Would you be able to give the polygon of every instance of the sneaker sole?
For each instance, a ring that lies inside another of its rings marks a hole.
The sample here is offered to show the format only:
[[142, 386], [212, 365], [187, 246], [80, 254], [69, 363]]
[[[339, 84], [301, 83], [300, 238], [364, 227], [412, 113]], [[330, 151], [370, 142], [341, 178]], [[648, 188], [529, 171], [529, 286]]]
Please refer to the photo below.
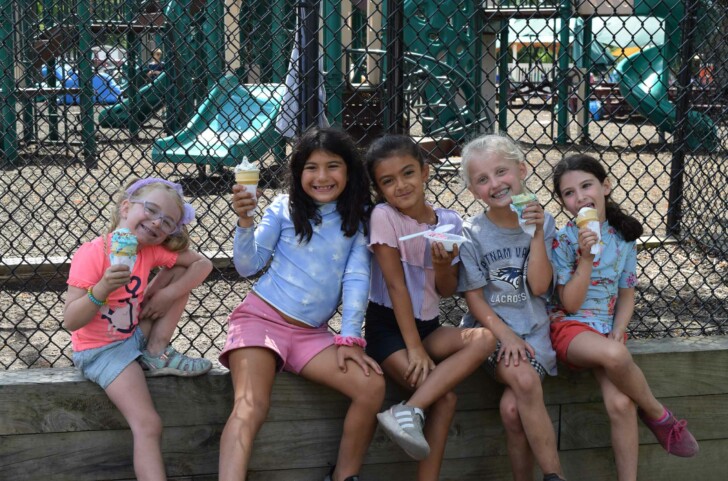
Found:
[[388, 415], [388, 412], [377, 414], [377, 418], [384, 431], [390, 439], [404, 450], [406, 454], [418, 461], [426, 458], [430, 454], [430, 449], [428, 445], [422, 446], [414, 442], [411, 436], [404, 432], [392, 415]]

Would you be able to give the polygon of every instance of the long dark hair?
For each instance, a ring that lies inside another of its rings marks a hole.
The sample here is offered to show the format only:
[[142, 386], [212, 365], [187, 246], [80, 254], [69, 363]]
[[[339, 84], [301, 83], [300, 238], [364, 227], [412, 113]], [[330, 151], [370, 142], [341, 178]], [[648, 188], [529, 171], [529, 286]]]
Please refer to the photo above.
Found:
[[[386, 134], [374, 140], [368, 149], [365, 155], [365, 162], [369, 176], [376, 191], [375, 167], [383, 160], [395, 156], [410, 156], [417, 160], [421, 168], [425, 166], [425, 157], [423, 151], [412, 138], [404, 135]], [[380, 203], [385, 201], [377, 194], [376, 202]]]
[[300, 240], [309, 242], [313, 234], [312, 223], [318, 225], [322, 220], [315, 201], [304, 192], [301, 181], [305, 164], [314, 151], [320, 150], [340, 156], [345, 162], [347, 169], [347, 180], [345, 188], [337, 200], [337, 210], [342, 220], [341, 229], [347, 237], [353, 237], [361, 226], [367, 234], [368, 218], [372, 204], [367, 173], [359, 151], [351, 137], [343, 131], [331, 128], [312, 128], [305, 132], [299, 139], [294, 149], [289, 163], [288, 178], [289, 208], [295, 231]]
[[[582, 154], [574, 154], [576, 155], [567, 156], [554, 166], [553, 171], [553, 179], [554, 191], [558, 195], [559, 199], [563, 201], [561, 191], [560, 182], [563, 175], [568, 172], [573, 171], [581, 171], [594, 175], [601, 184], [607, 177], [607, 172], [598, 160], [588, 155]], [[630, 242], [638, 239], [643, 233], [643, 226], [638, 220], [622, 211], [622, 209], [606, 195], [605, 200], [605, 205], [606, 217], [609, 224], [617, 230], [626, 241]]]

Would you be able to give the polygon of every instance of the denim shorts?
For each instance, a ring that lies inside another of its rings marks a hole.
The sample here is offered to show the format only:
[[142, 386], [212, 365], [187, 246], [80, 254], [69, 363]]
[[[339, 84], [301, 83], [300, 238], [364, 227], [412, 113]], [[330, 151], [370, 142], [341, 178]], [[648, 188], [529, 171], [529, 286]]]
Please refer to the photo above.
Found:
[[[366, 353], [380, 364], [388, 357], [399, 350], [406, 349], [406, 345], [399, 329], [393, 309], [374, 303], [370, 302], [366, 311], [365, 324], [365, 338], [367, 342]], [[416, 326], [421, 339], [423, 340], [440, 327], [439, 318], [426, 321], [416, 320]]]
[[73, 353], [73, 363], [81, 372], [84, 377], [98, 384], [105, 389], [118, 377], [125, 368], [141, 356], [146, 346], [147, 341], [140, 328], [136, 328], [129, 338], [97, 348], [89, 349]]

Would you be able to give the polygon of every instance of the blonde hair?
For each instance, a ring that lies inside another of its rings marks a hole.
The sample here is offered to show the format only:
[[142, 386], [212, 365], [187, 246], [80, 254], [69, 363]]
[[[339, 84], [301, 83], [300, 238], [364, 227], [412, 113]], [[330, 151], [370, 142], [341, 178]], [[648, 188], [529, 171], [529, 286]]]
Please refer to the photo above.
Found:
[[[129, 196], [126, 191], [139, 179], [133, 179], [129, 183], [114, 194], [114, 203], [110, 208], [110, 222], [106, 233], [112, 233], [118, 226], [121, 219], [120, 208], [123, 201], [137, 199], [154, 190], [162, 190], [168, 193], [175, 201], [180, 210], [181, 216], [184, 212], [184, 199], [171, 187], [161, 182], [153, 182], [138, 189]], [[173, 252], [179, 252], [187, 249], [190, 243], [189, 234], [186, 225], [179, 225], [179, 231], [168, 236], [162, 244], [164, 247]]]
[[466, 187], [470, 187], [469, 169], [468, 171], [469, 163], [477, 156], [485, 157], [496, 156], [512, 161], [517, 165], [525, 161], [525, 155], [516, 142], [504, 135], [490, 134], [485, 134], [471, 140], [463, 147], [460, 168], [460, 175]]

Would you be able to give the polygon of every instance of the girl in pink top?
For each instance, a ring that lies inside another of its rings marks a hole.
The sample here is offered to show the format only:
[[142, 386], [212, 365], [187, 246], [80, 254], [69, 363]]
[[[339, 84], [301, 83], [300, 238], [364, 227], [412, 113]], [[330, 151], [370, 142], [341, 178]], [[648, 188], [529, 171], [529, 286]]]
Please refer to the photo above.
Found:
[[[134, 441], [134, 468], [137, 479], [154, 480], [167, 480], [160, 447], [162, 427], [161, 420], [154, 407], [145, 379], [145, 371], [148, 376], [171, 374], [183, 376], [202, 375], [211, 368], [210, 360], [189, 358], [177, 352], [169, 343], [183, 312], [191, 290], [203, 281], [211, 271], [211, 261], [188, 249], [189, 239], [185, 225], [194, 218], [194, 209], [184, 201], [181, 186], [162, 179], [151, 178], [135, 181], [119, 194], [117, 203], [112, 212], [109, 233], [82, 245], [74, 255], [71, 264], [64, 314], [64, 327], [72, 332], [73, 360], [84, 376], [100, 385], [130, 425]], [[137, 240], [136, 258], [131, 269], [125, 264], [110, 265], [111, 232], [118, 228], [126, 228]], [[158, 267], [164, 268], [148, 283], [151, 271]]]
[[376, 360], [391, 379], [412, 392], [408, 400], [394, 406], [378, 415], [379, 423], [388, 435], [412, 457], [421, 461], [418, 468], [418, 481], [438, 480], [448, 432], [456, 408], [456, 395], [451, 390], [486, 360], [495, 349], [495, 337], [484, 328], [462, 329], [452, 326], [441, 326], [439, 320], [439, 303], [441, 296], [450, 296], [455, 293], [458, 279], [458, 246], [448, 253], [441, 242], [429, 242], [422, 236], [403, 241], [398, 240], [402, 236], [424, 231], [446, 224], [452, 224], [451, 234], [460, 234], [463, 222], [455, 211], [432, 207], [425, 199], [424, 186], [429, 174], [429, 169], [418, 146], [409, 137], [389, 135], [376, 140], [367, 151], [367, 167], [380, 201], [372, 213], [370, 228], [370, 247], [374, 254], [369, 302], [365, 324], [368, 354]]

